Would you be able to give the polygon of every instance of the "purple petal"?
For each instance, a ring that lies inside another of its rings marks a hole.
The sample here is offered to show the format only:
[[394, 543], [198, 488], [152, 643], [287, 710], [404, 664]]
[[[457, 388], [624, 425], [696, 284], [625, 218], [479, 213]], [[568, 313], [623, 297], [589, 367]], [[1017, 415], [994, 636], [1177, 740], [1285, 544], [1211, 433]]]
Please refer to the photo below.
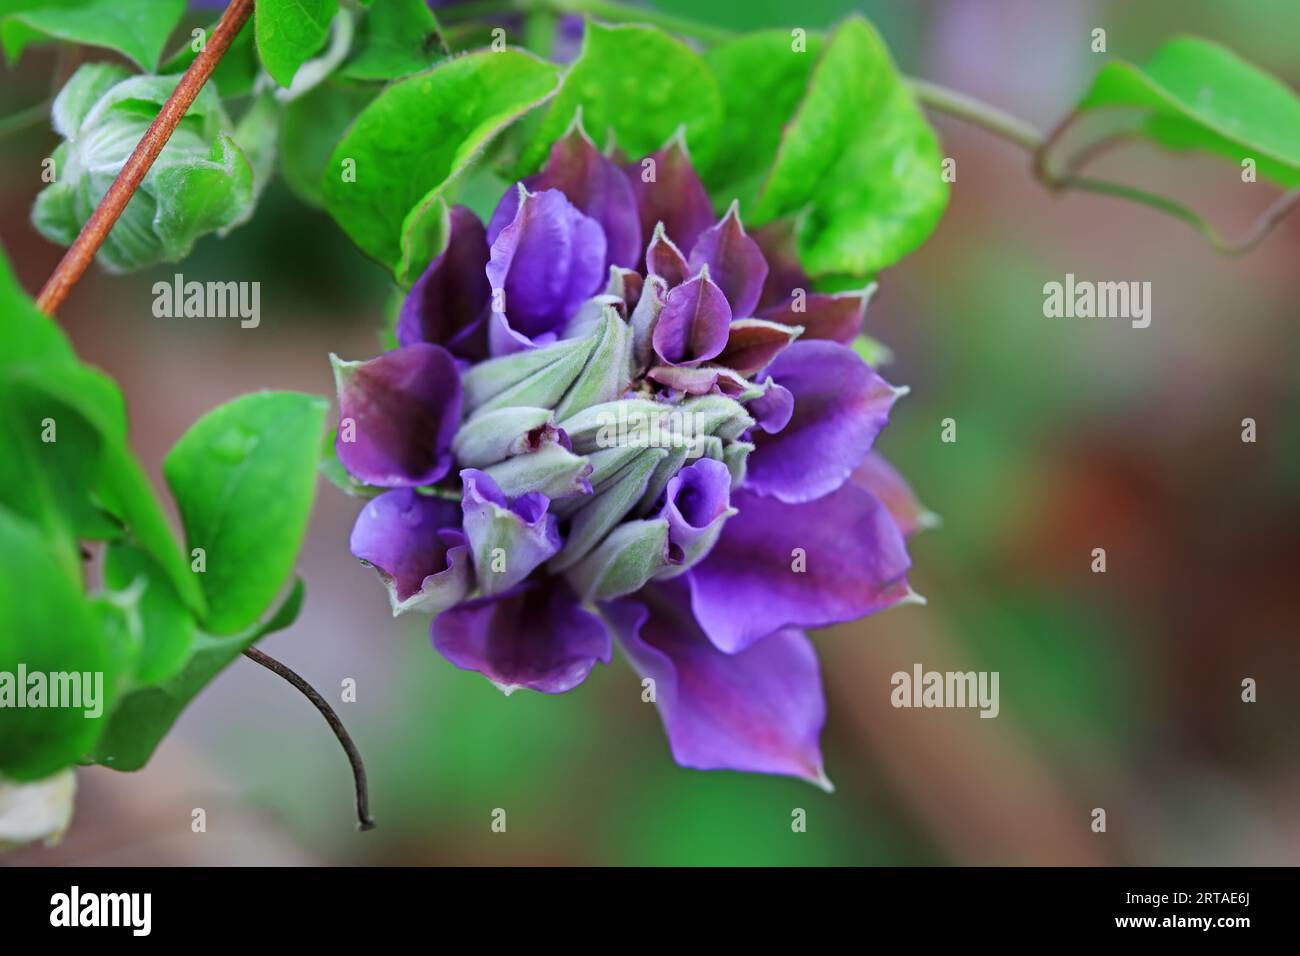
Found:
[[459, 473], [464, 483], [462, 501], [464, 532], [469, 542], [479, 586], [485, 595], [499, 594], [525, 579], [536, 567], [559, 551], [561, 542], [556, 515], [548, 514], [549, 501], [545, 495], [533, 491], [510, 502], [494, 480], [484, 472], [466, 468]]
[[670, 290], [653, 332], [652, 341], [655, 352], [669, 365], [692, 365], [714, 357], [725, 347], [732, 313], [723, 292], [712, 282], [707, 270]]
[[[509, 330], [535, 343], [558, 333], [584, 300], [596, 293], [606, 279], [606, 239], [599, 223], [578, 211], [559, 190], [525, 193], [513, 221], [492, 241], [486, 275], [494, 294], [504, 293], [503, 309], [493, 317], [505, 320]], [[493, 354], [500, 354], [497, 340], [493, 339]]]
[[731, 476], [724, 463], [709, 458], [703, 458], [679, 471], [667, 484], [665, 502], [659, 516], [668, 519], [670, 547], [676, 547], [680, 553], [690, 556], [700, 543], [712, 535], [732, 511], [730, 507]]
[[729, 327], [727, 344], [717, 359], [718, 363], [731, 369], [744, 376], [751, 376], [765, 368], [800, 335], [799, 328], [760, 318], [733, 319]]
[[881, 501], [890, 513], [904, 536], [910, 536], [918, 531], [933, 527], [938, 523], [938, 517], [922, 505], [904, 478], [883, 456], [873, 450], [868, 453], [850, 478], [852, 482], [868, 491]]
[[419, 604], [419, 609], [436, 613], [461, 601], [471, 589], [469, 559], [464, 537], [460, 531], [460, 509], [455, 502], [420, 494], [411, 489], [404, 488], [386, 492], [369, 501], [358, 516], [351, 535], [350, 548], [355, 556], [373, 565], [390, 590], [395, 610], [403, 603]]
[[803, 326], [802, 340], [830, 340], [848, 345], [862, 331], [866, 307], [875, 288], [874, 284], [863, 290], [832, 294], [814, 293], [800, 299], [793, 299], [776, 307], [764, 310], [761, 317], [777, 323]]
[[793, 503], [816, 499], [840, 486], [858, 465], [886, 423], [890, 408], [900, 393], [872, 371], [850, 348], [829, 341], [796, 341], [772, 363], [767, 373], [794, 396], [793, 414], [787, 426], [775, 434], [754, 433], [755, 452], [750, 456], [746, 488]]
[[827, 496], [801, 504], [789, 504], [742, 490], [733, 492], [732, 503], [739, 512], [727, 520], [710, 555], [689, 573], [694, 613], [716, 647], [734, 654], [782, 626], [820, 627], [873, 613], [909, 597], [911, 592], [904, 575], [910, 565], [902, 535], [886, 508], [874, 496], [850, 482]]
[[484, 228], [477, 216], [466, 207], [456, 206], [449, 213], [450, 230], [447, 248], [434, 259], [406, 296], [400, 311], [396, 332], [398, 342], [403, 346], [424, 342], [445, 346], [458, 358], [477, 360], [487, 357], [485, 316], [492, 289], [485, 273], [488, 257], [488, 245]]
[[646, 373], [646, 377], [667, 387], [686, 394], [695, 395], [707, 394], [715, 391], [732, 396], [741, 394], [752, 387], [746, 379], [730, 369], [712, 365], [695, 367], [675, 366], [655, 366]]
[[494, 598], [476, 599], [445, 612], [433, 621], [431, 632], [434, 647], [456, 666], [482, 673], [507, 694], [520, 687], [551, 693], [563, 693], [582, 683], [597, 661], [608, 663], [612, 652], [610, 635], [600, 618], [581, 607], [569, 586], [558, 578], [522, 586]]
[[646, 264], [647, 274], [662, 277], [670, 289], [685, 281], [691, 273], [687, 259], [667, 235], [662, 222], [656, 225], [650, 244], [646, 251]]
[[711, 644], [689, 612], [688, 596], [680, 585], [666, 584], [648, 588], [632, 598], [607, 605], [606, 615], [639, 675], [654, 681], [655, 700], [675, 761], [681, 766], [704, 770], [725, 769], [796, 776], [828, 789], [818, 740], [825, 720], [825, 702], [816, 655], [809, 639], [799, 630], [779, 630], [739, 654], [723, 654]]
[[[636, 197], [628, 180], [618, 165], [600, 152], [587, 135], [580, 122], [576, 120], [568, 132], [552, 146], [547, 165], [538, 173], [524, 180], [523, 185], [531, 192], [555, 189], [563, 193], [576, 208], [599, 224], [606, 238], [605, 271], [612, 265], [633, 268], [639, 264], [643, 243]], [[505, 193], [493, 214], [488, 233], [488, 242], [493, 243], [505, 227], [515, 218], [519, 203], [518, 190], [512, 189]]]
[[451, 446], [461, 415], [462, 391], [455, 360], [445, 348], [427, 343], [416, 343], [363, 363], [335, 363], [339, 389], [340, 423], [335, 445], [339, 460], [352, 475], [371, 485], [398, 487], [431, 484], [446, 475], [452, 464]]
[[650, 245], [656, 224], [662, 221], [669, 236], [681, 250], [692, 248], [700, 234], [714, 224], [714, 213], [709, 197], [686, 152], [680, 135], [649, 157], [624, 168], [637, 201], [644, 245]]
[[794, 397], [790, 391], [769, 378], [764, 394], [747, 403], [746, 410], [755, 420], [757, 426], [767, 433], [772, 434], [779, 432], [787, 426], [793, 416], [794, 406]]
[[768, 271], [768, 266], [758, 245], [745, 231], [739, 217], [738, 202], [733, 201], [723, 219], [700, 235], [691, 250], [689, 261], [691, 272], [697, 272], [707, 265], [712, 277], [726, 296], [734, 315], [742, 317], [752, 316], [759, 301]]
[[808, 290], [811, 286], [811, 281], [804, 271], [798, 258], [795, 221], [792, 217], [772, 222], [755, 230], [751, 235], [759, 246], [768, 265], [768, 271], [759, 302], [759, 308], [766, 309], [787, 302], [797, 289]]

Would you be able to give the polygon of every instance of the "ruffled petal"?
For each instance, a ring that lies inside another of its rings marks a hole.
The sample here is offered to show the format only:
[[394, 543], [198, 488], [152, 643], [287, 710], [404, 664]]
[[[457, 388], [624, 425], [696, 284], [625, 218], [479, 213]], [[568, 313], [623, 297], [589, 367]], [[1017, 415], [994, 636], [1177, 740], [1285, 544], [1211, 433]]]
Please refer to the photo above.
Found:
[[[596, 293], [607, 279], [605, 235], [599, 223], [579, 211], [560, 191], [552, 189], [534, 193], [523, 191], [515, 217], [492, 242], [486, 272], [494, 297], [490, 344], [494, 355], [552, 341], [583, 302]], [[500, 324], [515, 335], [500, 336]]]
[[731, 475], [725, 464], [713, 459], [703, 458], [681, 470], [667, 482], [665, 500], [659, 516], [668, 520], [670, 553], [682, 572], [701, 560], [716, 540], [726, 520], [736, 512], [730, 505]]
[[[582, 213], [599, 223], [606, 239], [605, 266], [637, 267], [644, 247], [636, 197], [620, 166], [600, 152], [576, 117], [568, 132], [552, 146], [547, 164], [540, 172], [523, 180], [523, 184], [529, 191], [558, 190]], [[518, 190], [506, 191], [493, 214], [488, 232], [488, 243], [493, 242], [515, 217], [519, 204]]]
[[446, 475], [452, 464], [451, 446], [461, 414], [462, 390], [456, 363], [451, 354], [441, 346], [420, 342], [385, 354], [366, 362], [344, 362], [333, 356], [340, 409], [340, 422], [335, 445], [339, 460], [352, 475], [369, 484], [388, 488], [432, 484]]
[[409, 609], [435, 614], [462, 601], [472, 586], [469, 560], [465, 539], [460, 530], [460, 508], [453, 502], [421, 494], [406, 488], [386, 492], [369, 501], [358, 516], [351, 535], [350, 548], [355, 556], [373, 565], [388, 589], [395, 614]]
[[423, 341], [444, 346], [456, 357], [473, 361], [487, 357], [486, 316], [492, 289], [485, 273], [489, 252], [486, 232], [479, 218], [466, 207], [456, 206], [449, 212], [449, 235], [447, 248], [433, 260], [408, 293], [401, 308], [396, 329], [397, 340], [402, 347]]
[[790, 503], [816, 499], [839, 487], [859, 464], [888, 418], [888, 413], [900, 392], [881, 379], [851, 349], [833, 342], [798, 340], [782, 353], [767, 370], [774, 380], [793, 394], [793, 413], [788, 424], [776, 434], [754, 433], [755, 450], [749, 460], [747, 487]]
[[446, 611], [433, 621], [431, 632], [434, 647], [457, 667], [482, 673], [507, 694], [521, 687], [548, 693], [564, 693], [582, 683], [597, 661], [608, 664], [612, 650], [610, 635], [601, 619], [580, 606], [570, 587], [558, 578], [526, 585], [495, 597], [478, 599]]
[[717, 356], [726, 345], [729, 325], [732, 317], [726, 298], [705, 269], [700, 274], [670, 290], [654, 327], [652, 341], [655, 352], [669, 365], [694, 365]]
[[738, 654], [724, 654], [710, 642], [691, 615], [686, 591], [679, 584], [654, 585], [634, 597], [608, 605], [605, 614], [641, 678], [653, 681], [655, 700], [675, 761], [681, 766], [704, 770], [722, 769], [796, 776], [828, 789], [818, 740], [825, 720], [825, 701], [815, 652], [806, 635], [795, 629], [780, 629]]
[[754, 315], [768, 272], [768, 266], [758, 245], [745, 231], [740, 219], [738, 202], [733, 201], [723, 219], [702, 233], [691, 248], [689, 264], [693, 273], [707, 266], [713, 279], [726, 295], [733, 314], [741, 318]]
[[548, 513], [549, 499], [536, 491], [510, 501], [491, 477], [482, 471], [466, 469], [460, 473], [463, 483], [462, 503], [464, 532], [472, 552], [477, 581], [483, 594], [492, 595], [505, 591], [526, 578], [536, 567], [559, 551], [561, 542], [556, 515]]
[[831, 494], [803, 504], [790, 504], [741, 490], [732, 493], [732, 503], [739, 512], [727, 520], [710, 555], [689, 573], [695, 616], [718, 649], [735, 654], [781, 626], [818, 627], [854, 619], [894, 604], [912, 595], [905, 576], [910, 564], [903, 538], [887, 509], [874, 496], [850, 482]]

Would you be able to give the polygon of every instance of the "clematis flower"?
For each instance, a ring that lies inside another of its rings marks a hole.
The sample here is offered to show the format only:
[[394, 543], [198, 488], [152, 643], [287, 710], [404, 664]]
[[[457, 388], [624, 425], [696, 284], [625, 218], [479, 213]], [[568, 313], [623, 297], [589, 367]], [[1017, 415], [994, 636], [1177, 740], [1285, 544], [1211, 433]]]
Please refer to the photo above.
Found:
[[463, 206], [451, 211], [448, 245], [412, 287], [400, 312], [397, 350], [365, 363], [337, 363], [340, 401], [339, 460], [372, 499], [359, 516], [351, 547], [390, 588], [394, 612], [429, 611], [433, 646], [457, 667], [480, 673], [509, 694], [520, 687], [552, 694], [572, 690], [619, 645], [653, 692], [673, 756], [682, 766], [793, 775], [829, 788], [819, 744], [826, 708], [816, 654], [806, 632], [918, 599], [908, 583], [907, 537], [935, 520], [873, 446], [902, 390], [889, 384], [853, 350], [871, 290], [835, 294], [811, 292], [780, 223], [749, 233], [734, 202], [717, 218], [680, 135], [643, 161], [620, 165], [598, 149], [576, 118], [538, 173], [507, 189], [486, 226]]

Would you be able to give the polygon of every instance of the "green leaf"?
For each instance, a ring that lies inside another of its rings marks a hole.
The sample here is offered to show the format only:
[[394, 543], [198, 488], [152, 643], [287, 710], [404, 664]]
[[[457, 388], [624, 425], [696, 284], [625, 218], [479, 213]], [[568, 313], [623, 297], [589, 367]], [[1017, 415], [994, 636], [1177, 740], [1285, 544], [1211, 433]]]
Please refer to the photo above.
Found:
[[328, 211], [362, 250], [394, 270], [401, 261], [403, 224], [415, 206], [432, 206], [457, 176], [467, 168], [497, 133], [553, 94], [557, 79], [556, 67], [523, 51], [474, 52], [443, 62], [432, 69], [397, 82], [385, 89], [361, 114], [334, 151], [321, 182]]
[[1078, 106], [1079, 111], [1125, 108], [1143, 110], [1140, 131], [1155, 142], [1171, 148], [1207, 150], [1237, 161], [1253, 157], [1260, 174], [1287, 188], [1300, 185], [1300, 97], [1282, 81], [1246, 62], [1222, 46], [1196, 37], [1179, 37], [1165, 43], [1142, 68], [1123, 61], [1107, 62]]
[[806, 49], [795, 50], [789, 30], [769, 30], [746, 35], [719, 45], [708, 52], [706, 60], [717, 80], [724, 104], [724, 121], [718, 151], [704, 178], [722, 209], [734, 198], [740, 198], [743, 207], [749, 209], [778, 151], [785, 123], [796, 111], [824, 42], [818, 34], [806, 36]]
[[281, 133], [280, 170], [287, 184], [303, 201], [322, 209], [325, 204], [322, 181], [332, 153], [342, 137], [357, 116], [380, 92], [376, 86], [350, 83], [330, 78], [288, 104], [285, 110]]
[[874, 28], [858, 15], [844, 20], [827, 42], [801, 104], [787, 125], [771, 171], [761, 191], [756, 222], [802, 212], [798, 235], [800, 258], [810, 275], [868, 275], [888, 266], [919, 246], [934, 229], [947, 204], [948, 186], [941, 178], [941, 155], [937, 141]]
[[[254, 40], [254, 29], [245, 28], [238, 32], [217, 64], [208, 82], [215, 85], [220, 95], [227, 98], [238, 96], [251, 92], [261, 69]], [[198, 55], [199, 50], [195, 49], [194, 38], [190, 37], [159, 69], [160, 74], [183, 73]], [[215, 23], [204, 30], [204, 39], [211, 36]]]
[[568, 70], [538, 132], [525, 151], [520, 165], [528, 172], [542, 164], [551, 145], [564, 134], [581, 106], [585, 128], [600, 145], [612, 131], [620, 148], [635, 159], [658, 150], [684, 124], [691, 156], [703, 169], [712, 159], [722, 125], [722, 100], [717, 84], [704, 61], [685, 43], [654, 27], [641, 25], [609, 26], [590, 20], [586, 24], [582, 50]]
[[118, 703], [102, 739], [92, 755], [95, 762], [122, 771], [132, 771], [143, 767], [185, 708], [212, 680], [247, 648], [266, 635], [290, 626], [298, 616], [305, 594], [302, 580], [297, 578], [289, 595], [270, 619], [238, 635], [221, 638], [202, 633], [195, 638], [190, 656], [179, 673], [159, 685], [140, 689], [128, 694]]
[[81, 537], [100, 536], [83, 533], [97, 514], [89, 494], [102, 441], [96, 429], [72, 408], [24, 378], [10, 377], [0, 383], [0, 445], [6, 452], [0, 456], [0, 503], [15, 516], [42, 530], [50, 553], [60, 561], [66, 574], [77, 576], [81, 565], [78, 542]]
[[[99, 622], [81, 591], [79, 575], [70, 575], [54, 556], [42, 531], [0, 506], [0, 703], [0, 775], [22, 781], [44, 778], [78, 759], [95, 745], [108, 722], [111, 688], [117, 679]], [[17, 707], [17, 683], [20, 666], [29, 674], [74, 673], [91, 675], [87, 688], [99, 687], [93, 707]], [[98, 716], [85, 716], [96, 707], [103, 708]]]
[[426, 0], [376, 0], [359, 25], [353, 54], [340, 71], [341, 76], [358, 80], [387, 80], [399, 78], [426, 68], [443, 57], [445, 52], [438, 23]]
[[[0, 476], [21, 464], [28, 442], [37, 440], [50, 407], [72, 409], [70, 415], [56, 416], [55, 438], [81, 444], [71, 461], [57, 465], [52, 457], [48, 468], [19, 468], [13, 478], [0, 477], [0, 497], [22, 513], [29, 513], [15, 501], [32, 501], [32, 486], [68, 488], [67, 479], [74, 476], [78, 493], [75, 514], [84, 518], [91, 512], [87, 502], [93, 489], [95, 503], [127, 525], [131, 536], [156, 559], [191, 611], [203, 613], [204, 597], [180, 552], [149, 481], [127, 446], [125, 409], [118, 386], [100, 371], [79, 363], [58, 326], [39, 311], [14, 280], [6, 259], [0, 254], [0, 366], [3, 376], [0, 427], [10, 431], [11, 454], [0, 459]], [[90, 536], [84, 521], [59, 520], [53, 525]], [[62, 539], [70, 563], [79, 564], [73, 538]], [[94, 425], [95, 441], [78, 434], [78, 420]], [[56, 442], [54, 449], [43, 445], [31, 454], [64, 457]], [[9, 392], [27, 396], [22, 403], [9, 401]], [[93, 465], [93, 474], [87, 475], [86, 466]], [[59, 500], [57, 491], [47, 501]]]
[[188, 658], [197, 632], [194, 618], [181, 602], [157, 563], [148, 553], [130, 544], [115, 543], [106, 550], [103, 575], [105, 588], [127, 596], [126, 606], [118, 605], [127, 626], [126, 631], [131, 645], [125, 659], [129, 664], [132, 683], [136, 685], [154, 684], [176, 676]]
[[203, 627], [213, 634], [231, 634], [246, 628], [265, 610], [288, 577], [305, 533], [313, 496], [327, 401], [319, 397], [285, 392], [264, 392], [240, 397], [208, 413], [189, 429], [167, 455], [162, 471], [180, 509], [189, 551], [201, 547], [204, 569], [199, 577], [210, 608]]
[[257, 47], [264, 67], [281, 86], [289, 87], [299, 67], [321, 50], [328, 38], [331, 20], [338, 11], [338, 0], [258, 0], [255, 6], [255, 35]]
[[185, 11], [186, 0], [57, 0], [14, 13], [0, 21], [0, 39], [10, 60], [17, 62], [27, 44], [49, 40], [60, 40], [117, 50], [146, 72], [154, 69], [168, 37]]

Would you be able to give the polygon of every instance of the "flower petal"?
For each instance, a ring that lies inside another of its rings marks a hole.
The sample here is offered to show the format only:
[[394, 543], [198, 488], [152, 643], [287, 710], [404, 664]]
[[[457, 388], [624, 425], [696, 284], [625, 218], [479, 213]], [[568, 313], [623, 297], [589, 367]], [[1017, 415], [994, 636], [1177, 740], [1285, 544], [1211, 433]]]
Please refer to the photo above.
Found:
[[446, 346], [456, 357], [471, 360], [486, 358], [487, 350], [485, 317], [491, 294], [491, 287], [485, 272], [488, 259], [488, 246], [485, 229], [476, 215], [465, 206], [456, 206], [449, 212], [449, 237], [446, 249], [434, 259], [406, 296], [400, 311], [396, 329], [397, 340], [403, 346], [424, 342]]
[[811, 280], [804, 271], [798, 257], [796, 222], [792, 217], [771, 222], [755, 230], [751, 235], [759, 246], [768, 265], [768, 271], [759, 302], [761, 310], [780, 305], [788, 301], [797, 289], [808, 290], [811, 286]]
[[549, 499], [535, 491], [509, 501], [494, 480], [481, 470], [465, 469], [460, 474], [464, 484], [462, 500], [464, 533], [470, 545], [478, 584], [484, 595], [499, 594], [525, 579], [540, 564], [558, 552], [561, 544], [557, 517], [548, 513]]
[[742, 317], [752, 316], [759, 301], [768, 271], [768, 266], [758, 245], [745, 231], [740, 219], [738, 201], [733, 201], [723, 219], [700, 235], [691, 249], [689, 264], [692, 272], [697, 272], [707, 265], [714, 280], [726, 296], [734, 315]]
[[904, 576], [910, 565], [902, 535], [881, 501], [850, 482], [830, 494], [804, 504], [789, 504], [740, 489], [732, 494], [732, 503], [739, 511], [725, 522], [719, 540], [707, 558], [690, 571], [693, 609], [701, 625], [719, 650], [736, 654], [774, 630], [784, 626], [819, 627], [873, 613], [909, 597], [911, 593]]
[[751, 376], [765, 368], [801, 334], [801, 328], [796, 324], [792, 326], [760, 318], [739, 318], [732, 321], [729, 327], [727, 344], [717, 359], [718, 364], [725, 366], [744, 376]]
[[[606, 239], [605, 270], [611, 265], [632, 268], [638, 265], [643, 247], [636, 195], [621, 168], [598, 149], [582, 127], [579, 115], [567, 133], [552, 146], [547, 164], [540, 172], [524, 180], [523, 184], [529, 191], [558, 190], [582, 213], [599, 223]], [[519, 203], [518, 190], [508, 190], [493, 213], [487, 240], [493, 243], [502, 230], [514, 219]]]
[[724, 394], [735, 396], [740, 395], [752, 388], [749, 382], [736, 372], [718, 365], [691, 367], [665, 365], [653, 367], [646, 373], [646, 377], [667, 387], [686, 394], [695, 395], [707, 394], [716, 390]]
[[605, 615], [640, 676], [654, 681], [655, 699], [675, 761], [681, 766], [704, 770], [725, 769], [796, 776], [828, 789], [818, 740], [825, 720], [825, 701], [815, 652], [806, 635], [795, 629], [778, 630], [742, 652], [726, 655], [713, 646], [691, 615], [685, 587], [661, 583], [635, 596], [606, 606]]
[[669, 365], [694, 365], [718, 355], [726, 345], [728, 329], [732, 316], [726, 297], [710, 277], [707, 267], [700, 274], [670, 290], [653, 329], [652, 340], [654, 351]]
[[508, 695], [520, 686], [547, 693], [564, 693], [582, 683], [597, 661], [608, 664], [612, 651], [610, 635], [601, 619], [580, 606], [571, 589], [559, 579], [522, 586], [493, 598], [477, 599], [444, 612], [434, 620], [430, 631], [435, 648], [459, 668], [481, 672]]
[[873, 283], [862, 290], [831, 294], [815, 293], [791, 300], [763, 311], [762, 317], [773, 322], [803, 326], [802, 340], [831, 340], [848, 345], [862, 332], [866, 307], [877, 286]]
[[437, 482], [451, 469], [452, 457], [450, 449], [461, 414], [462, 392], [458, 370], [451, 354], [441, 346], [420, 342], [364, 362], [344, 362], [333, 357], [341, 418], [335, 446], [340, 463], [355, 477], [374, 486], [397, 487], [421, 485]]
[[685, 281], [691, 273], [687, 259], [667, 235], [663, 223], [659, 221], [656, 225], [650, 244], [646, 250], [646, 274], [662, 278], [670, 289]]
[[665, 501], [659, 516], [668, 520], [670, 553], [679, 564], [671, 570], [674, 575], [688, 569], [704, 557], [715, 542], [726, 520], [737, 512], [730, 506], [731, 474], [724, 462], [703, 458], [681, 470], [667, 482]]
[[919, 531], [936, 526], [939, 522], [939, 517], [923, 506], [901, 474], [879, 453], [872, 449], [864, 458], [861, 464], [850, 477], [852, 482], [870, 492], [886, 506], [904, 536], [910, 536]]
[[599, 223], [579, 211], [558, 189], [531, 193], [521, 188], [520, 201], [515, 217], [492, 242], [486, 272], [493, 294], [494, 319], [503, 320], [507, 329], [516, 334], [514, 342], [492, 330], [491, 346], [494, 354], [503, 354], [555, 337], [584, 300], [596, 293], [606, 280], [606, 240]]
[[464, 536], [460, 533], [461, 511], [455, 502], [420, 494], [408, 487], [386, 492], [369, 501], [358, 516], [351, 535], [350, 548], [355, 556], [373, 565], [388, 589], [395, 615], [407, 609], [435, 614], [460, 602], [469, 592], [471, 585], [470, 562]]
[[639, 162], [631, 164], [624, 169], [637, 200], [644, 246], [651, 243], [656, 223], [663, 222], [668, 235], [680, 249], [692, 249], [700, 234], [714, 224], [714, 211], [708, 195], [687, 154], [683, 138], [680, 133], [662, 148]]
[[769, 377], [766, 382], [763, 394], [746, 403], [746, 409], [750, 415], [754, 417], [756, 425], [765, 432], [771, 434], [779, 432], [787, 426], [793, 416], [794, 406], [794, 398], [792, 393]]
[[816, 499], [840, 486], [856, 468], [887, 421], [890, 408], [900, 393], [873, 372], [851, 349], [833, 342], [801, 340], [791, 345], [769, 367], [768, 374], [794, 395], [793, 414], [787, 426], [775, 434], [754, 433], [755, 451], [749, 459], [747, 488], [794, 503]]

